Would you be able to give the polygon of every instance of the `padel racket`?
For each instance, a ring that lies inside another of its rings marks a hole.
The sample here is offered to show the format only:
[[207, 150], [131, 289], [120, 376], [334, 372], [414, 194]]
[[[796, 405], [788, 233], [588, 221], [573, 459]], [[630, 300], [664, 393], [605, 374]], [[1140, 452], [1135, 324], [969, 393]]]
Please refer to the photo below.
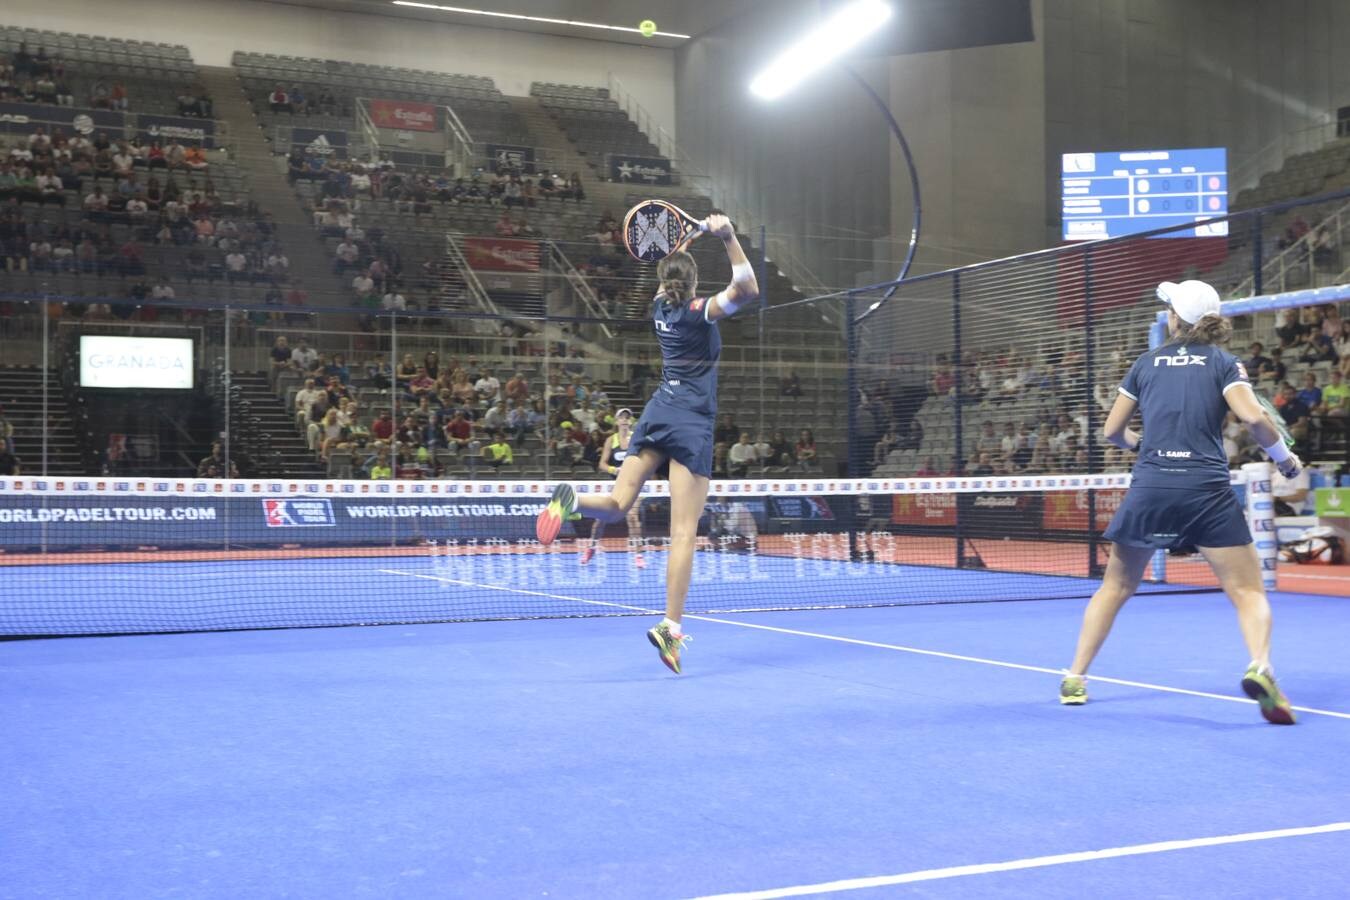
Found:
[[1260, 391], [1253, 388], [1253, 392], [1258, 402], [1267, 413], [1271, 424], [1277, 432], [1286, 447], [1293, 448], [1296, 442], [1294, 438], [1288, 430], [1281, 414], [1272, 402]]
[[625, 246], [632, 257], [645, 262], [657, 262], [682, 248], [694, 237], [708, 229], [706, 223], [693, 217], [668, 201], [654, 199], [641, 202], [628, 211], [623, 222], [623, 235]]

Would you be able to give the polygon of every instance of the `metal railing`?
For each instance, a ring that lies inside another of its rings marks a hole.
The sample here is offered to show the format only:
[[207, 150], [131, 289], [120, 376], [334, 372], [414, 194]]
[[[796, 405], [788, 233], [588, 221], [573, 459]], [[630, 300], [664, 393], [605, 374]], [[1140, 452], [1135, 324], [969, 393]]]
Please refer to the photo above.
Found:
[[[1309, 227], [1308, 231], [1292, 242], [1279, 253], [1263, 264], [1261, 270], [1264, 291], [1282, 291], [1289, 288], [1291, 275], [1307, 276], [1306, 286], [1315, 287], [1315, 269], [1318, 255], [1328, 249], [1321, 241], [1328, 241], [1338, 255], [1344, 244], [1344, 232], [1350, 221], [1350, 203], [1338, 208], [1323, 219]], [[1255, 277], [1254, 273], [1240, 282], [1230, 294], [1234, 297], [1248, 296], [1254, 291]]]
[[547, 251], [550, 264], [556, 267], [558, 272], [573, 290], [585, 309], [588, 316], [600, 320], [600, 328], [606, 338], [613, 339], [614, 333], [606, 321], [610, 317], [602, 305], [598, 296], [587, 278], [578, 271], [555, 241], [542, 241]]
[[499, 310], [477, 276], [464, 253], [458, 236], [449, 233], [446, 237], [446, 255], [452, 267], [454, 276], [462, 280], [465, 291], [479, 309], [494, 315], [501, 315]]

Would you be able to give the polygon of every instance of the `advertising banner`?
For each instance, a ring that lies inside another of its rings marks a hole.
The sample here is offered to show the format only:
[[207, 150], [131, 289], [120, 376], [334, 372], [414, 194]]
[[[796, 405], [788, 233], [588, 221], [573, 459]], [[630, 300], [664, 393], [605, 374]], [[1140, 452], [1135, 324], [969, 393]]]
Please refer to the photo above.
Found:
[[615, 182], [666, 185], [672, 184], [672, 172], [669, 160], [662, 158], [653, 158], [610, 154], [609, 159], [610, 180]]
[[144, 143], [159, 142], [165, 145], [175, 140], [188, 145], [197, 144], [208, 149], [215, 148], [215, 122], [207, 119], [144, 114], [137, 114], [135, 118], [137, 134]]
[[348, 134], [344, 131], [328, 131], [298, 127], [291, 130], [292, 152], [298, 152], [306, 155], [326, 158], [331, 157], [342, 159], [348, 158]]
[[534, 537], [534, 520], [547, 501], [543, 498], [451, 498], [334, 496], [224, 497], [205, 494], [198, 496], [10, 496], [0, 510], [0, 554], [31, 550], [120, 549], [275, 549], [300, 546], [380, 547], [461, 538], [520, 540]]
[[471, 268], [477, 270], [520, 272], [538, 272], [540, 268], [540, 244], [536, 241], [490, 237], [466, 237], [463, 242], [464, 252]]
[[0, 102], [0, 132], [31, 134], [37, 124], [49, 129], [59, 126], [68, 132], [74, 132], [88, 136], [98, 131], [108, 131], [111, 137], [122, 137], [125, 128], [126, 115], [120, 112], [57, 106], [53, 105], [9, 102]]
[[898, 525], [923, 526], [955, 526], [957, 517], [957, 500], [955, 494], [937, 494], [919, 493], [892, 495], [891, 523]]
[[495, 173], [500, 170], [516, 170], [526, 174], [535, 174], [535, 153], [534, 148], [521, 146], [498, 144], [488, 144], [486, 148], [489, 162], [489, 170]]
[[369, 103], [369, 113], [374, 124], [381, 128], [409, 130], [428, 132], [437, 131], [437, 108], [433, 104], [402, 100], [371, 99]]
[[[1055, 491], [1046, 493], [1043, 506], [1043, 526], [1046, 530], [1087, 531], [1090, 500], [1088, 491]], [[1095, 492], [1094, 530], [1103, 531], [1109, 524], [1125, 495], [1124, 490], [1100, 490]]]

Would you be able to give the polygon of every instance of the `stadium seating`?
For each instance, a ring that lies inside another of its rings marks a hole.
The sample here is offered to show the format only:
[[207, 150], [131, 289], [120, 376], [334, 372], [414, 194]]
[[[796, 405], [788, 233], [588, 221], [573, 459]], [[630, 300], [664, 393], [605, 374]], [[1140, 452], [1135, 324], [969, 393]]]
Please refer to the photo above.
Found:
[[608, 94], [606, 89], [536, 82], [531, 85], [530, 93], [556, 121], [584, 156], [592, 169], [605, 180], [610, 177], [606, 157], [609, 153], [652, 158], [662, 158], [659, 150]]
[[193, 86], [196, 79], [196, 70], [187, 48], [183, 46], [107, 38], [89, 35], [0, 26], [0, 54], [13, 54], [23, 42], [31, 54], [40, 48], [63, 61], [76, 106], [86, 106], [95, 84], [100, 81], [108, 83], [120, 82], [126, 85], [130, 110], [175, 116], [178, 112], [177, 97]]

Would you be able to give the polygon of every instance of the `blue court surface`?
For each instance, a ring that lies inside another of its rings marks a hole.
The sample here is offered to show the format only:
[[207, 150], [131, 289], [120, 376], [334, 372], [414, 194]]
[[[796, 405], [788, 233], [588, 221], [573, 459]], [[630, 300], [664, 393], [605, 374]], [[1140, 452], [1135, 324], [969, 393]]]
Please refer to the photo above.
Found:
[[[684, 676], [669, 674], [644, 638], [647, 616], [27, 640], [0, 643], [0, 787], [0, 898], [242, 897], [689, 898], [719, 895], [881, 897], [1346, 897], [1350, 868], [1350, 599], [1274, 595], [1276, 667], [1302, 718], [1292, 729], [1266, 725], [1237, 689], [1246, 658], [1231, 609], [1221, 594], [1142, 596], [1126, 608], [1097, 665], [1086, 708], [1059, 707], [1056, 670], [1070, 658], [1082, 600], [727, 614], [689, 620]], [[304, 581], [276, 580], [276, 592], [304, 592]]]

